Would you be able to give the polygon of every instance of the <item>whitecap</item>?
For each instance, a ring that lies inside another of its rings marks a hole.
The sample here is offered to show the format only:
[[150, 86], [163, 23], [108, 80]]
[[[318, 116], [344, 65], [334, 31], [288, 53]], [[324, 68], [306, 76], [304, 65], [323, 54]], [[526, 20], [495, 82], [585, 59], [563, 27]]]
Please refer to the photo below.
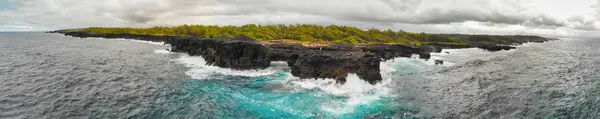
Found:
[[276, 91], [283, 91], [293, 93], [300, 91], [315, 90], [319, 90], [311, 95], [318, 99], [320, 97], [325, 96], [327, 97], [331, 95], [345, 98], [343, 99], [326, 99], [320, 101], [318, 107], [320, 110], [334, 115], [342, 115], [355, 113], [361, 105], [371, 105], [377, 102], [395, 96], [391, 93], [392, 75], [396, 70], [393, 64], [410, 59], [408, 58], [400, 58], [380, 63], [381, 67], [380, 68], [383, 80], [374, 86], [359, 78], [357, 74], [350, 74], [346, 77], [347, 81], [345, 84], [340, 84], [336, 83], [335, 79], [303, 79], [294, 76], [290, 73], [286, 62], [272, 62], [269, 68], [262, 70], [250, 70], [242, 71], [206, 65], [206, 61], [201, 57], [193, 56], [182, 54], [181, 58], [175, 59], [191, 69], [185, 73], [195, 79], [219, 79], [219, 76], [234, 76], [257, 77], [273, 75], [283, 72], [283, 77], [278, 77], [284, 90], [273, 90]]
[[306, 79], [292, 80], [291, 83], [295, 86], [305, 89], [318, 89], [324, 93], [333, 95], [340, 96], [347, 98], [347, 100], [331, 100], [320, 106], [321, 110], [332, 113], [336, 115], [340, 115], [347, 114], [355, 112], [357, 107], [361, 105], [368, 105], [378, 100], [380, 100], [384, 97], [390, 97], [395, 96], [390, 93], [392, 79], [392, 75], [396, 70], [393, 66], [393, 64], [404, 59], [397, 60], [391, 60], [387, 62], [381, 62], [380, 67], [381, 72], [383, 81], [374, 85], [370, 84], [366, 81], [359, 78], [357, 74], [349, 74], [346, 79], [346, 83], [342, 84], [336, 83], [335, 79]]
[[346, 114], [354, 112], [357, 107], [361, 105], [367, 105], [375, 101], [380, 99], [385, 96], [391, 96], [389, 93], [390, 88], [388, 86], [390, 79], [384, 79], [384, 81], [375, 85], [372, 85], [365, 81], [361, 79], [355, 74], [350, 74], [346, 77], [347, 81], [345, 84], [339, 84], [333, 79], [303, 79], [291, 81], [292, 85], [305, 89], [319, 89], [322, 93], [345, 97], [348, 100], [331, 100], [321, 105], [320, 104], [320, 109], [324, 111], [332, 113], [338, 115]]
[[130, 41], [137, 42], [144, 43], [156, 45], [163, 45], [166, 43], [162, 42], [154, 42], [150, 41], [138, 40], [132, 40]]
[[160, 54], [170, 54], [173, 52], [168, 51], [170, 50], [162, 49], [157, 49], [153, 51], [155, 52], [153, 53]]
[[103, 39], [118, 40], [126, 40], [136, 42], [149, 44], [156, 45], [165, 45], [165, 42], [155, 42], [151, 41], [139, 40], [133, 39], [117, 38], [96, 38], [99, 39]]
[[216, 76], [236, 76], [253, 77], [257, 77], [271, 75], [275, 74], [284, 67], [282, 62], [273, 62], [271, 67], [261, 70], [238, 70], [227, 68], [222, 68], [215, 66], [206, 65], [206, 62], [202, 57], [198, 56], [193, 56], [183, 55], [178, 59], [175, 60], [178, 61], [182, 63], [187, 67], [191, 68], [190, 70], [185, 73], [189, 75], [193, 78], [196, 79], [205, 79], [216, 78]]
[[516, 52], [519, 49], [514, 49], [506, 51], [505, 50], [492, 52], [477, 48], [463, 48], [461, 49], [443, 49], [442, 53], [431, 53], [431, 57], [432, 61], [431, 61], [426, 64], [434, 64], [434, 60], [439, 60], [443, 61], [443, 65], [441, 66], [452, 66], [457, 64], [458, 63], [464, 63], [468, 61], [477, 60], [488, 60], [495, 57], [503, 56], [507, 56]]

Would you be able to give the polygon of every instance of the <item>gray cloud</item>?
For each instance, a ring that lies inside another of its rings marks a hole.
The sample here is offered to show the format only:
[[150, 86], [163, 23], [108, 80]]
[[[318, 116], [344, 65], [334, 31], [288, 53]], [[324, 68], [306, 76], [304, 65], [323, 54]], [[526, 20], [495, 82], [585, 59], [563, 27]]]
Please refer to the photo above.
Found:
[[[510, 2], [493, 3], [477, 0], [464, 0], [461, 2], [436, 1], [430, 0], [385, 0], [363, 1], [341, 5], [338, 4], [345, 2], [336, 0], [324, 2], [317, 4], [294, 4], [289, 0], [278, 0], [280, 1], [270, 3], [268, 7], [280, 10], [318, 15], [329, 16], [339, 19], [346, 20], [352, 20], [368, 22], [384, 22], [399, 23], [422, 24], [446, 24], [456, 22], [474, 21], [499, 23], [508, 24], [516, 24], [532, 26], [546, 26], [561, 27], [566, 25], [559, 20], [545, 15], [526, 12], [527, 8], [520, 6], [516, 3]], [[504, 4], [510, 8], [493, 8], [493, 6], [499, 4]], [[316, 0], [307, 0], [316, 2]], [[255, 7], [260, 9], [260, 6]]]
[[599, 21], [600, 21], [600, 0], [597, 0], [597, 4], [596, 4], [591, 7], [595, 7], [596, 11], [596, 20]]
[[[581, 30], [597, 30], [593, 26], [595, 22], [576, 19], [571, 20], [561, 19], [537, 11], [525, 5], [525, 2], [518, 0], [459, 0], [446, 1], [434, 0], [18, 0], [14, 11], [0, 11], [0, 24], [16, 26], [24, 26], [54, 28], [64, 28], [98, 26], [120, 26], [143, 27], [158, 25], [203, 24], [217, 24], [222, 25], [231, 24], [235, 25], [251, 23], [264, 24], [287, 24], [306, 23], [327, 25], [334, 24], [357, 26], [363, 28], [413, 29], [413, 31], [436, 32], [442, 32], [446, 29], [466, 27], [472, 27], [470, 32], [475, 29], [486, 30], [488, 34], [496, 32], [478, 27], [510, 28], [515, 29], [517, 25], [519, 30], [529, 30], [526, 32], [534, 32], [529, 29], [547, 29], [554, 30], [565, 27]], [[453, 29], [446, 32], [453, 32], [458, 29]], [[429, 27], [422, 29], [416, 27]], [[478, 22], [476, 25], [470, 22]], [[596, 8], [599, 12], [600, 8]]]
[[595, 21], [593, 20], [587, 20], [580, 16], [575, 16], [568, 18], [568, 20], [567, 21], [571, 23], [571, 26], [569, 27], [579, 30], [584, 30], [588, 31], [592, 30], [596, 30], [598, 29], [595, 25]]
[[[448, 8], [440, 7], [441, 5], [431, 4], [439, 2], [429, 0], [383, 0], [363, 1], [333, 0], [324, 1], [322, 0], [306, 0], [302, 1], [292, 0], [256, 0], [252, 1], [244, 0], [201, 0], [197, 1], [187, 0], [135, 0], [121, 1], [109, 0], [107, 1], [94, 1], [95, 5], [100, 5], [100, 7], [89, 6], [83, 9], [94, 9], [91, 14], [112, 16], [117, 19], [132, 23], [145, 24], [166, 17], [214, 16], [227, 16], [261, 14], [269, 14], [275, 12], [287, 12], [325, 16], [343, 20], [349, 20], [367, 22], [408, 23], [413, 24], [446, 24], [456, 22], [474, 21], [485, 22], [509, 24], [516, 24], [532, 26], [553, 26], [560, 27], [565, 25], [554, 18], [543, 15], [522, 13], [522, 7], [511, 2], [493, 3], [496, 4], [505, 4], [513, 10], [487, 8], [493, 4], [485, 1], [473, 0], [463, 0], [463, 2], [439, 3], [446, 4], [464, 5], [466, 7]], [[66, 8], [72, 12], [80, 12], [76, 10], [67, 8], [78, 8], [70, 5], [80, 5], [75, 2], [62, 2], [54, 3], [53, 6]], [[39, 2], [35, 0], [27, 0], [38, 2], [33, 5], [28, 5], [29, 2], [20, 2], [26, 4], [23, 6], [37, 6]], [[508, 11], [511, 14], [501, 14]], [[45, 11], [48, 12], [58, 12], [56, 11]], [[47, 14], [57, 14], [55, 13], [44, 13]], [[56, 2], [50, 0], [44, 1]]]
[[531, 26], [537, 27], [536, 26], [542, 27], [544, 26], [561, 27], [565, 25], [565, 24], [553, 18], [547, 16], [541, 15], [534, 16], [516, 15], [509, 15], [501, 14], [500, 11], [489, 11], [485, 13], [475, 13], [471, 11], [459, 11], [451, 10], [447, 11], [436, 9], [435, 9], [425, 12], [426, 15], [415, 18], [420, 18], [420, 22], [416, 23], [440, 24], [444, 24], [456, 22], [474, 21], [483, 22], [493, 23], [508, 24], [515, 24]]

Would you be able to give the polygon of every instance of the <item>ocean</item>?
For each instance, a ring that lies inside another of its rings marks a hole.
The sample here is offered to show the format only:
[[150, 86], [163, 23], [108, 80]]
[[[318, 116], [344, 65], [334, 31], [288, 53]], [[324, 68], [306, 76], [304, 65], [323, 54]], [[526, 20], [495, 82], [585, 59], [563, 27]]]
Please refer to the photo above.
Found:
[[[381, 71], [384, 81], [376, 85], [372, 85], [360, 79], [354, 74], [349, 75], [345, 84], [337, 84], [331, 79], [302, 79], [292, 76], [286, 62], [273, 62], [268, 69], [241, 71], [205, 65], [205, 61], [201, 57], [169, 52], [169, 46], [158, 43], [124, 39], [80, 38], [65, 37], [59, 34], [35, 33], [0, 33], [0, 118], [141, 118], [223, 118], [227, 119], [250, 118], [310, 118], [417, 118], [576, 118], [587, 119], [600, 117], [600, 40], [588, 39], [563, 39], [546, 43], [529, 43], [519, 46], [516, 50], [493, 52], [489, 52], [474, 48], [462, 49], [446, 49], [441, 53], [432, 53], [432, 59], [426, 60], [415, 58], [398, 58], [381, 63]], [[435, 65], [434, 60], [444, 60], [444, 65]]]

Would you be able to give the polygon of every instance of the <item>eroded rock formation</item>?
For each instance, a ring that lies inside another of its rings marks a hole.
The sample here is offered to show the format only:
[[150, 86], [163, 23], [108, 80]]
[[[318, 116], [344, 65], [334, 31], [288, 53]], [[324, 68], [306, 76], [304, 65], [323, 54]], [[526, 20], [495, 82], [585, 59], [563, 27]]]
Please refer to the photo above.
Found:
[[478, 48], [483, 49], [489, 51], [496, 51], [505, 50], [516, 49], [516, 47], [501, 45], [481, 45], [483, 46], [479, 46]]
[[241, 70], [258, 69], [264, 69], [270, 66], [271, 61], [268, 49], [260, 44], [256, 42], [252, 41], [236, 40], [218, 39], [200, 39], [188, 37], [177, 37], [165, 41], [166, 44], [171, 44], [172, 48], [171, 51], [175, 52], [179, 52], [186, 53], [192, 56], [201, 56], [204, 58], [208, 65], [213, 65], [218, 66], [224, 68], [229, 68]]
[[[272, 61], [286, 61], [291, 69], [291, 73], [295, 76], [303, 78], [331, 78], [335, 79], [340, 83], [346, 82], [346, 78], [349, 73], [355, 73], [362, 79], [374, 84], [382, 80], [380, 72], [380, 62], [398, 57], [410, 57], [414, 54], [420, 55], [420, 58], [429, 59], [431, 52], [440, 53], [443, 47], [450, 47], [441, 45], [425, 45], [418, 47], [414, 47], [398, 45], [387, 45], [383, 44], [373, 45], [348, 45], [342, 44], [319, 47], [307, 47], [296, 44], [261, 44], [257, 42], [249, 40], [217, 39], [200, 39], [191, 37], [159, 36], [127, 34], [98, 34], [83, 32], [56, 32], [70, 36], [84, 38], [88, 37], [119, 38], [144, 40], [149, 41], [164, 42], [171, 45], [173, 52], [177, 52], [186, 53], [192, 56], [202, 56], [206, 61], [208, 65], [213, 65], [225, 68], [230, 68], [240, 70], [263, 69], [267, 68]], [[505, 50], [514, 49], [514, 47], [497, 45], [486, 45], [478, 47], [491, 51]], [[442, 61], [436, 61], [436, 64], [442, 64]]]

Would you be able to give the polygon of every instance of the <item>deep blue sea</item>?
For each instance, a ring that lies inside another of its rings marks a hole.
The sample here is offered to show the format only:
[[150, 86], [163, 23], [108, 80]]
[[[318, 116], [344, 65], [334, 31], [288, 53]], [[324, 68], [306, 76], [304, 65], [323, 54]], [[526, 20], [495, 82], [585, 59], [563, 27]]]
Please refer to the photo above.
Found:
[[[432, 60], [424, 60], [416, 58], [398, 58], [381, 63], [381, 72], [384, 78], [383, 82], [372, 86], [351, 73], [346, 84], [337, 84], [331, 79], [302, 79], [292, 76], [286, 62], [272, 62], [272, 66], [264, 70], [240, 71], [205, 65], [205, 61], [201, 57], [169, 52], [170, 46], [157, 43], [123, 39], [79, 38], [66, 37], [59, 34], [35, 33], [0, 33], [0, 118], [189, 118], [222, 118], [229, 119], [248, 118], [273, 119], [290, 118], [294, 119], [333, 118], [340, 119], [369, 118], [586, 118], [600, 118], [600, 70], [600, 40], [586, 39], [563, 39], [546, 43], [528, 43], [510, 51], [488, 52], [478, 49], [447, 49], [440, 53], [432, 54]], [[434, 59], [445, 61], [443, 65], [434, 65]]]

